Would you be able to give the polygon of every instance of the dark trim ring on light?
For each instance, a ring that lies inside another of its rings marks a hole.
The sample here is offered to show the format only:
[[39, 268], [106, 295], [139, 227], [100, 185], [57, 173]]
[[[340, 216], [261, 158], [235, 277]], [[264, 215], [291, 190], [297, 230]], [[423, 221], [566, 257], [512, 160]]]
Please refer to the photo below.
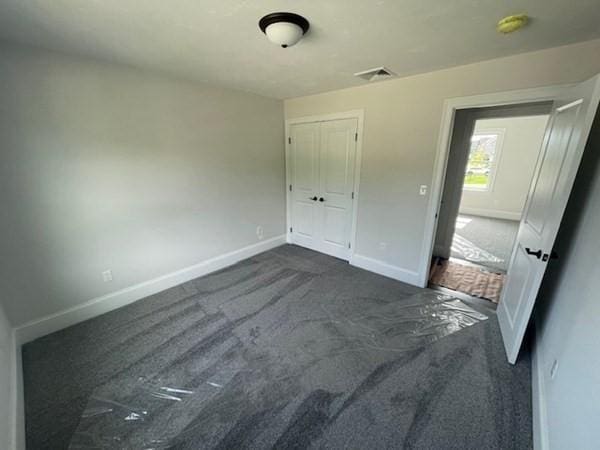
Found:
[[283, 22], [293, 23], [297, 25], [302, 28], [304, 35], [307, 32], [310, 26], [308, 20], [298, 14], [286, 12], [276, 12], [267, 15], [261, 18], [259, 22], [259, 27], [262, 32], [266, 34], [266, 28], [270, 25], [274, 23]]

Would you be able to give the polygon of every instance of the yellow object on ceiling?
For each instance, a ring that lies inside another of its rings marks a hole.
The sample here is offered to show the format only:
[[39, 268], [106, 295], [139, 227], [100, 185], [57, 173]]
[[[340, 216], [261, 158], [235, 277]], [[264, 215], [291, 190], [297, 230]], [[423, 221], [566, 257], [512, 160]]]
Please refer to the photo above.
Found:
[[513, 32], [521, 28], [527, 24], [528, 20], [528, 16], [525, 14], [514, 15], [508, 16], [500, 20], [497, 25], [497, 31], [501, 33], [506, 34]]

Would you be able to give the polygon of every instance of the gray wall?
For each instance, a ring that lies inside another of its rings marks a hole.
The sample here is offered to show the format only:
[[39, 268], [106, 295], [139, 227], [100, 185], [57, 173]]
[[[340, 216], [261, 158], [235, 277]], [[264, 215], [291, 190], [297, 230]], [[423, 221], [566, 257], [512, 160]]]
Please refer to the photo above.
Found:
[[454, 122], [450, 147], [448, 156], [441, 201], [438, 216], [438, 224], [434, 244], [433, 255], [445, 258], [450, 257], [453, 238], [462, 195], [465, 169], [467, 164], [471, 137], [475, 123], [475, 112], [470, 109], [456, 111]]
[[419, 75], [320, 94], [285, 100], [286, 119], [358, 109], [364, 109], [365, 113], [360, 194], [358, 201], [358, 215], [356, 253], [378, 260], [410, 274], [420, 268], [424, 239], [429, 239], [424, 234], [429, 196], [419, 196], [419, 186], [431, 184], [444, 100], [448, 98], [582, 81], [600, 72], [600, 40], [516, 55]]
[[[167, 78], [137, 70], [31, 49], [4, 45], [0, 47], [0, 134], [2, 138], [0, 173], [0, 201], [3, 209], [0, 230], [1, 270], [6, 311], [14, 326], [68, 308], [96, 297], [193, 265], [202, 261], [258, 242], [256, 226], [264, 228], [264, 239], [284, 234], [285, 222], [283, 102], [245, 93]], [[114, 280], [105, 284], [100, 273], [111, 268]]]
[[[550, 264], [537, 301], [536, 323], [538, 335], [535, 349], [538, 357], [540, 375], [546, 406], [549, 449], [586, 449], [597, 448], [600, 441], [600, 321], [600, 267], [598, 263], [600, 252], [600, 113], [595, 122], [555, 246], [560, 258]], [[550, 376], [550, 370], [555, 359], [559, 363], [553, 380]]]

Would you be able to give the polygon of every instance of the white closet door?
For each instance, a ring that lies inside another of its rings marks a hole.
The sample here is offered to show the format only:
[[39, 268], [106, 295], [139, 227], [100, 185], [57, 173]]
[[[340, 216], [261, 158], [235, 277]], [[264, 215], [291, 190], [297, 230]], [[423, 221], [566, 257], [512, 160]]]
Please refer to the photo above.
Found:
[[355, 167], [357, 119], [344, 119], [340, 120], [292, 125], [290, 129], [290, 150], [288, 154], [291, 180], [291, 238], [293, 243], [340, 258], [350, 259], [350, 241], [353, 206], [354, 165]]
[[320, 220], [320, 247], [322, 252], [344, 259], [350, 259], [350, 240], [353, 203], [352, 194], [354, 183], [354, 170], [356, 147], [357, 118], [332, 121], [322, 122], [320, 132], [320, 155], [319, 162], [320, 172], [319, 205], [321, 209]]
[[292, 205], [291, 211], [292, 223], [292, 238], [294, 243], [317, 250], [320, 221], [318, 215], [320, 211], [318, 204], [319, 172], [319, 123], [294, 124], [290, 129], [290, 171], [292, 187], [291, 197]]

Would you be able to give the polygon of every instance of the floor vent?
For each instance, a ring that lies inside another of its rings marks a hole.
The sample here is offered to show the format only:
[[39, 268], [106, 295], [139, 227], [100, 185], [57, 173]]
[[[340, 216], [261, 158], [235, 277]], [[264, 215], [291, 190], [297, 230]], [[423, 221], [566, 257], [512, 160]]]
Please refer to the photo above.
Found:
[[356, 73], [354, 75], [367, 81], [378, 81], [395, 77], [396, 75], [395, 73], [385, 67], [379, 67]]

